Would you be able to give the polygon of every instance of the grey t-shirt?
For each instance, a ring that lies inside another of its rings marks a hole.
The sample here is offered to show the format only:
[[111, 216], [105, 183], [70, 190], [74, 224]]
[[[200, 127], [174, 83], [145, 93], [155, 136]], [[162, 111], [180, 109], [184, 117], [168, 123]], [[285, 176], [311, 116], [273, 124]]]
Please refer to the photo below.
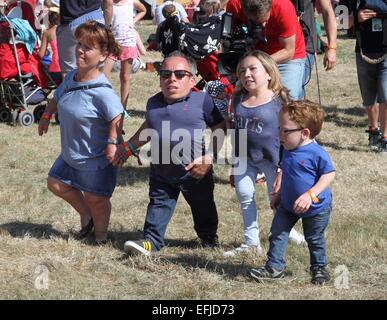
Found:
[[74, 80], [77, 70], [75, 69], [68, 73], [61, 85], [55, 91], [54, 98], [57, 103], [60, 122], [61, 144], [61, 154], [65, 162], [70, 166], [79, 170], [96, 170], [105, 168], [109, 163], [102, 151], [106, 148], [109, 131], [110, 122], [116, 117], [124, 111], [120, 100], [113, 89], [105, 87], [99, 87], [91, 89], [73, 91], [65, 93], [68, 89], [91, 84], [101, 83], [108, 84], [109, 82], [103, 73], [93, 80], [86, 82], [78, 82]]
[[[278, 165], [279, 161], [279, 151], [280, 147], [279, 136], [279, 113], [282, 106], [280, 98], [275, 98], [267, 103], [254, 107], [245, 107], [242, 102], [235, 101], [234, 117], [236, 133], [236, 155], [243, 158], [246, 157], [254, 163], [257, 163], [264, 159], [271, 161], [273, 164]], [[240, 154], [239, 150], [245, 150], [246, 148], [240, 148], [239, 139], [239, 131], [242, 129], [248, 130], [247, 131], [247, 155]], [[243, 99], [237, 99], [240, 101]]]
[[215, 126], [224, 120], [208, 94], [204, 92], [191, 92], [185, 97], [173, 103], [169, 104], [165, 102], [162, 93], [157, 94], [148, 100], [146, 119], [149, 128], [157, 135], [150, 138], [153, 152], [158, 148], [159, 152], [159, 156], [152, 154], [151, 175], [155, 175], [170, 179], [170, 180], [183, 178], [187, 173], [184, 167], [196, 158], [203, 155], [205, 151], [205, 146], [204, 137], [206, 128]]

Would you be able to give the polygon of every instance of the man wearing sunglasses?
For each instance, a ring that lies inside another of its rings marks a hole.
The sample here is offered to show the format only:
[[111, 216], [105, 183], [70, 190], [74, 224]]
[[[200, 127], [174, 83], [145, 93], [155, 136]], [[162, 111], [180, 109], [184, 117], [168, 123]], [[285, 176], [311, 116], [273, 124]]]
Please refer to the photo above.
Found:
[[[190, 206], [194, 222], [194, 228], [200, 240], [201, 246], [212, 247], [218, 245], [217, 236], [218, 217], [213, 194], [214, 186], [212, 170], [212, 157], [206, 153], [204, 138], [206, 128], [210, 127], [212, 131], [225, 128], [224, 120], [208, 94], [204, 92], [191, 92], [195, 84], [196, 63], [176, 50], [165, 58], [159, 71], [161, 92], [148, 99], [146, 110], [146, 120], [128, 143], [128, 148], [136, 153], [138, 148], [145, 144], [150, 140], [152, 156], [149, 183], [149, 193], [150, 201], [148, 205], [144, 230], [144, 239], [125, 242], [124, 249], [129, 253], [146, 255], [159, 250], [164, 246], [164, 236], [168, 224], [173, 214], [178, 197], [181, 192]], [[144, 129], [148, 129], [147, 141], [141, 138], [141, 133], [145, 133]], [[159, 151], [158, 156], [153, 154], [155, 150]], [[119, 159], [115, 162], [120, 164]]]

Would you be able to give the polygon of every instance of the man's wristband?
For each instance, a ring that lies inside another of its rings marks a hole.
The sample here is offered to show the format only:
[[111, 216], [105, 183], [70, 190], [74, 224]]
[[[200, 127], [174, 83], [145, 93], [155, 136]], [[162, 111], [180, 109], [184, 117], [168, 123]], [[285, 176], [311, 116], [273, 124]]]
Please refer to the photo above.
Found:
[[53, 114], [47, 111], [44, 111], [42, 115], [41, 114], [41, 119], [43, 119], [49, 121], [51, 120], [52, 115]]
[[310, 189], [307, 191], [308, 194], [311, 198], [313, 203], [319, 203], [319, 200], [315, 193]]
[[125, 142], [124, 141], [123, 145], [125, 149], [127, 152], [127, 156], [130, 157], [132, 155], [137, 156], [138, 152], [137, 150], [129, 140]]
[[327, 46], [327, 50], [328, 49], [336, 50], [337, 49], [337, 45], [335, 44], [328, 44]]

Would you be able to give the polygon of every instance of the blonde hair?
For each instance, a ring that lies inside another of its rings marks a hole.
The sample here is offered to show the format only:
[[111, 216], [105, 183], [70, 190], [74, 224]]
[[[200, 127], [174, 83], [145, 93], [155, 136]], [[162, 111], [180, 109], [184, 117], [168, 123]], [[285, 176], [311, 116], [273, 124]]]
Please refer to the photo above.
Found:
[[[281, 83], [279, 70], [276, 63], [267, 53], [257, 50], [245, 53], [239, 61], [236, 70], [238, 77], [240, 73], [241, 64], [244, 59], [248, 57], [254, 57], [259, 60], [271, 79], [268, 83], [268, 89], [272, 90], [276, 96], [277, 96], [281, 99], [283, 104], [286, 104], [290, 101], [289, 90], [285, 87]], [[242, 95], [248, 93], [239, 80], [234, 91], [236, 96]]]

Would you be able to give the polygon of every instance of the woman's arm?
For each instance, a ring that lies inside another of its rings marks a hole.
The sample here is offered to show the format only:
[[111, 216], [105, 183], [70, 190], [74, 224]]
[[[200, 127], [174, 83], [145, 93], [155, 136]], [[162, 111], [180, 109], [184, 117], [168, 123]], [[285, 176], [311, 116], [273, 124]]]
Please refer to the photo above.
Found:
[[135, 15], [133, 22], [134, 20], [134, 24], [135, 23], [142, 19], [146, 14], [146, 9], [144, 5], [139, 1], [138, 0], [134, 0], [134, 7], [137, 12], [136, 17]]

